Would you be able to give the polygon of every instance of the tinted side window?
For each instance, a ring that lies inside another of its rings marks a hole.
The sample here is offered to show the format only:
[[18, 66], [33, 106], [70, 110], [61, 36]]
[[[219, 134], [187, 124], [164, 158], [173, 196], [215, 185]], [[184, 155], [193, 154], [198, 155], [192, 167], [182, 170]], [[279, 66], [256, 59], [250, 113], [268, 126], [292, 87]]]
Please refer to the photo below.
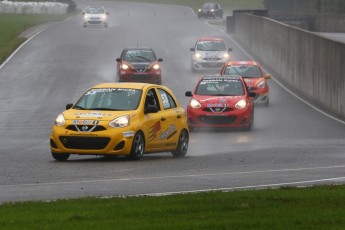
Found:
[[160, 104], [159, 106], [157, 95], [155, 90], [153, 89], [151, 89], [147, 92], [145, 102], [145, 107], [149, 105], [153, 105], [157, 106], [158, 110], [160, 110]]
[[172, 96], [169, 93], [162, 89], [158, 89], [160, 95], [160, 99], [161, 98], [164, 109], [176, 108], [176, 103]]

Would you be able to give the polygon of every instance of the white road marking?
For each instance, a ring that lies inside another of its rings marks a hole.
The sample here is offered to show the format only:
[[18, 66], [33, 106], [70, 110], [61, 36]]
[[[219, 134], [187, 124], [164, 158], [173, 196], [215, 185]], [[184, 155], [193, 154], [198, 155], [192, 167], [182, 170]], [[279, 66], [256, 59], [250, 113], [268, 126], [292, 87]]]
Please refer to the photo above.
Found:
[[[231, 175], [254, 174], [263, 173], [286, 172], [300, 171], [317, 170], [325, 170], [341, 168], [345, 168], [345, 165], [340, 165], [336, 166], [331, 166], [304, 168], [286, 169], [268, 170], [258, 171], [236, 172], [211, 173], [207, 174], [200, 174], [178, 175], [169, 176], [145, 177], [123, 178], [111, 179], [89, 180], [79, 181], [59, 182], [37, 183], [21, 184], [5, 185], [1, 185], [0, 188], [17, 187], [31, 187], [51, 185], [64, 185], [82, 183], [96, 183], [111, 182], [130, 181], [147, 180], [164, 179], [164, 180], [168, 179], [194, 177], [201, 177], [199, 178], [206, 177], [216, 176]], [[336, 180], [340, 178], [329, 178], [327, 179], [321, 179], [324, 180]], [[293, 183], [308, 183], [308, 181], [302, 181], [300, 182], [290, 182]], [[342, 178], [344, 177], [339, 177]], [[319, 180], [314, 180], [317, 181]]]

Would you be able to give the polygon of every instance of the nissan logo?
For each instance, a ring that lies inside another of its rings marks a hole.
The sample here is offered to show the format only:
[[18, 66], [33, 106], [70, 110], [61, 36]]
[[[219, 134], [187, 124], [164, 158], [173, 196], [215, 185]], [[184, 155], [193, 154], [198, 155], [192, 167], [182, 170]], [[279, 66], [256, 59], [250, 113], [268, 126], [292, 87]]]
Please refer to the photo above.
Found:
[[82, 126], [82, 131], [85, 131], [83, 132], [88, 131], [88, 126]]

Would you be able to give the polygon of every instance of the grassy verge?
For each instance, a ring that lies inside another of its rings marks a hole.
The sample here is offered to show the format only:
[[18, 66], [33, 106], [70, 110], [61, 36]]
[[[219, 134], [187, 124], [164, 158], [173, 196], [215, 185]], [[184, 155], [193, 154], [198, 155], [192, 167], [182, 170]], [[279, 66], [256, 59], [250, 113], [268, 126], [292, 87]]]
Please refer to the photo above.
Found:
[[13, 14], [0, 14], [0, 64], [21, 44], [25, 41], [25, 38], [18, 37], [22, 32], [31, 27], [40, 24], [53, 21], [59, 21], [64, 19], [70, 16], [69, 14], [59, 15], [35, 15]]
[[345, 186], [322, 186], [310, 188], [289, 188], [227, 192], [218, 192], [178, 195], [159, 197], [137, 197], [104, 199], [90, 198], [65, 201], [43, 202], [30, 202], [10, 204], [4, 204], [0, 206], [0, 219], [1, 229], [112, 229], [223, 229], [295, 229], [344, 229], [345, 223]]

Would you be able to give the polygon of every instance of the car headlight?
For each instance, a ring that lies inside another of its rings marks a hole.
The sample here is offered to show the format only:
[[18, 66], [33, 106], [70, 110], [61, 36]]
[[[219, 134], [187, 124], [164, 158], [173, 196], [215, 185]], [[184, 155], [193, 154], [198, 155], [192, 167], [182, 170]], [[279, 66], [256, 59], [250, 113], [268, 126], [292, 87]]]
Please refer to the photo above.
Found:
[[129, 66], [127, 64], [123, 64], [122, 63], [121, 68], [125, 70], [129, 69]]
[[201, 12], [201, 9], [200, 9], [197, 11]]
[[213, 13], [215, 10], [213, 9], [209, 10]]
[[266, 81], [262, 81], [256, 86], [259, 88], [265, 88], [266, 84]]
[[224, 53], [223, 55], [223, 59], [224, 58], [228, 59], [230, 56], [228, 53]]
[[202, 55], [201, 53], [196, 52], [194, 55], [194, 59], [201, 59]]
[[200, 108], [201, 106], [201, 104], [195, 99], [191, 99], [190, 104], [191, 107], [194, 108]]
[[246, 108], [247, 104], [247, 103], [246, 99], [242, 99], [235, 104], [235, 108], [240, 109]]
[[59, 114], [56, 119], [55, 121], [55, 125], [58, 126], [64, 126], [65, 124], [65, 119], [63, 115], [64, 114]]
[[155, 64], [152, 68], [156, 70], [160, 69], [160, 68], [159, 64]]
[[106, 19], [108, 17], [105, 15], [101, 15], [101, 19]]
[[129, 115], [125, 115], [120, 117], [119, 117], [113, 120], [109, 123], [109, 126], [115, 128], [119, 128], [128, 126], [130, 123], [130, 119]]

